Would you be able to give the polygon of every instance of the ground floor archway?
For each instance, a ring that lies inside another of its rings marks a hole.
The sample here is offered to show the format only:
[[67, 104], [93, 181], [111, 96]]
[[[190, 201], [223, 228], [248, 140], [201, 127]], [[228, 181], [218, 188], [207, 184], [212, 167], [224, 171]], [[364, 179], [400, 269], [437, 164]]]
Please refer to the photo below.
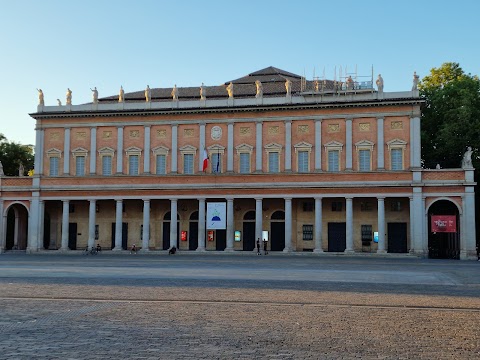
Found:
[[[428, 211], [428, 254], [429, 258], [446, 259], [460, 259], [460, 229], [459, 212], [457, 206], [452, 201], [446, 200], [438, 200], [431, 205]], [[437, 219], [446, 219], [437, 216], [450, 216], [454, 221], [455, 231], [452, 231], [452, 227], [450, 227], [445, 231], [434, 224], [433, 228], [431, 223], [439, 220]]]

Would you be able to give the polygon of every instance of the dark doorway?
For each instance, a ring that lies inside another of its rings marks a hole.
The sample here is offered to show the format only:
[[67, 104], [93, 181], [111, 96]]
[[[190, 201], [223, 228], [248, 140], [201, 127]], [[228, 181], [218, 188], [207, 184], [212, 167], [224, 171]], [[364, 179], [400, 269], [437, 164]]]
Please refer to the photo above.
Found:
[[243, 222], [243, 234], [242, 232], [243, 250], [245, 251], [253, 251], [256, 245], [255, 242], [256, 241], [255, 236], [255, 211], [249, 211], [244, 215]]
[[198, 211], [193, 212], [190, 217], [189, 228], [188, 240], [189, 242], [189, 250], [196, 250], [198, 247], [198, 229], [199, 225], [198, 220]]
[[271, 218], [270, 233], [270, 251], [283, 251], [285, 248], [285, 213], [282, 211], [277, 211], [272, 214]]
[[5, 230], [6, 242], [5, 246], [5, 250], [24, 250], [27, 248], [28, 230], [28, 213], [25, 207], [21, 204], [16, 203], [10, 206], [7, 212], [7, 226]]
[[388, 239], [388, 247], [387, 249], [388, 253], [407, 253], [407, 223], [387, 223]]
[[77, 223], [69, 223], [68, 240], [68, 248], [71, 250], [76, 250], [77, 248]]
[[[122, 225], [122, 244], [121, 246], [123, 250], [127, 250], [128, 242], [128, 223], [123, 222]], [[115, 223], [112, 223], [112, 232], [111, 249], [114, 249], [115, 245]]]
[[335, 223], [331, 222], [333, 223], [328, 223], [328, 252], [344, 252], [346, 248], [346, 222]]
[[44, 217], [44, 222], [43, 241], [43, 249], [49, 249], [50, 243], [50, 237], [51, 235], [50, 230], [51, 232], [50, 223], [50, 214], [45, 212]]
[[224, 251], [226, 247], [226, 230], [224, 229], [220, 229], [222, 230], [215, 230], [215, 234], [216, 248], [217, 251]]
[[[162, 232], [162, 250], [166, 250], [170, 249], [170, 240], [171, 216], [171, 212], [167, 212], [164, 217], [163, 221]], [[177, 242], [176, 246], [178, 250], [179, 249], [180, 229], [180, 219], [177, 213]]]
[[[429, 258], [448, 259], [460, 259], [460, 228], [458, 208], [451, 201], [445, 200], [440, 200], [431, 205], [428, 212], [428, 244]], [[432, 233], [431, 220], [432, 215], [451, 215], [456, 217], [456, 232], [440, 232]]]

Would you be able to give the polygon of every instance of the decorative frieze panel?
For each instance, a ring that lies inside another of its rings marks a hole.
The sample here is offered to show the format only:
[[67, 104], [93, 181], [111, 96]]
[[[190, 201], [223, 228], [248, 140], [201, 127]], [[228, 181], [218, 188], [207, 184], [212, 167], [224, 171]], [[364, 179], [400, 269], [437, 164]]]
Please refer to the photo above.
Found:
[[50, 135], [50, 140], [56, 141], [54, 140], [60, 140], [60, 133], [58, 132], [52, 132]]
[[85, 140], [87, 136], [86, 133], [87, 132], [77, 132], [76, 135], [76, 140]]
[[279, 126], [270, 126], [268, 129], [268, 134], [271, 135], [275, 135], [279, 133]]
[[163, 129], [160, 129], [156, 131], [156, 137], [159, 138], [166, 138], [167, 136], [167, 130]]
[[297, 133], [300, 134], [308, 134], [309, 132], [309, 125], [298, 125], [297, 129]]
[[193, 137], [195, 133], [194, 130], [195, 129], [184, 129], [184, 137]]
[[112, 131], [103, 131], [102, 138], [105, 139], [111, 139], [112, 137]]
[[335, 132], [339, 132], [340, 130], [340, 124], [328, 124], [328, 127], [327, 128], [329, 133]]
[[370, 123], [360, 123], [359, 126], [359, 131], [366, 132], [370, 131]]
[[403, 130], [403, 122], [401, 121], [392, 121], [391, 124], [391, 129], [394, 130]]
[[139, 138], [140, 136], [140, 131], [138, 130], [131, 130], [129, 133], [130, 138]]
[[250, 136], [251, 134], [251, 128], [249, 127], [240, 127], [240, 135], [243, 136]]

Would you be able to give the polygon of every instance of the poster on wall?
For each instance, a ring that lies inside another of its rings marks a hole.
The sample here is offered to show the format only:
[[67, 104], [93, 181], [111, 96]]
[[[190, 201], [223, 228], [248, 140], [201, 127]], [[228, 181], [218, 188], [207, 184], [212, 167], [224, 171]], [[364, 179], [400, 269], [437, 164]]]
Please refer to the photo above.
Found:
[[223, 230], [226, 229], [226, 202], [208, 202], [207, 205], [207, 215], [206, 228], [214, 230], [221, 229]]
[[431, 218], [431, 231], [432, 233], [441, 232], [451, 232], [455, 233], [456, 231], [456, 216], [454, 215], [432, 215]]

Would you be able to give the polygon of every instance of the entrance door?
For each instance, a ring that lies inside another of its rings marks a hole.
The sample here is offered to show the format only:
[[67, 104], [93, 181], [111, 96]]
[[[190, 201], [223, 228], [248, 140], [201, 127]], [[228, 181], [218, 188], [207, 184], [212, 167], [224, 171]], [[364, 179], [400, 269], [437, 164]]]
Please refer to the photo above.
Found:
[[387, 223], [388, 239], [388, 253], [407, 253], [407, 223]]
[[243, 222], [243, 232], [242, 236], [243, 244], [243, 250], [246, 251], [253, 251], [255, 247], [255, 222]]
[[224, 251], [226, 247], [226, 230], [215, 230], [216, 249], [218, 251]]
[[346, 248], [346, 225], [345, 221], [340, 223], [328, 223], [328, 252], [344, 252]]
[[[127, 250], [128, 238], [128, 223], [122, 223], [122, 245], [121, 245], [123, 250]], [[111, 248], [113, 249], [115, 246], [115, 223], [112, 223], [112, 235]]]
[[69, 223], [69, 229], [68, 248], [71, 250], [76, 250], [77, 246], [77, 223]]
[[44, 221], [43, 243], [43, 249], [49, 249], [50, 243], [51, 228], [50, 225], [50, 218], [49, 214], [45, 212]]
[[[163, 223], [162, 238], [162, 250], [166, 250], [170, 249], [170, 231], [171, 225], [170, 221], [164, 221]], [[179, 221], [177, 221], [177, 242], [176, 246], [178, 250], [179, 248], [179, 242], [180, 236], [179, 232], [180, 226]], [[198, 230], [198, 225], [197, 227], [197, 232]]]
[[271, 225], [271, 233], [270, 237], [271, 245], [271, 251], [283, 251], [285, 247], [285, 223], [283, 222], [273, 222], [272, 220]]
[[189, 250], [196, 250], [198, 247], [198, 222], [196, 221], [190, 221], [189, 226], [189, 234], [188, 238], [189, 244]]

